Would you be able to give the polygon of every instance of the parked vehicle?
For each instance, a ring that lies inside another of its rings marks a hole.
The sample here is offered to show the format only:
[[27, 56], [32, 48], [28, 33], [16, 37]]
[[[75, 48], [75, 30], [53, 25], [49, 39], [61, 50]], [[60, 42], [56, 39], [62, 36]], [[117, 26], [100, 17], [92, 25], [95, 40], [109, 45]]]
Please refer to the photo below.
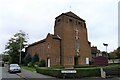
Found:
[[21, 69], [19, 65], [17, 64], [10, 64], [8, 68], [8, 72], [12, 73], [13, 72], [21, 72]]

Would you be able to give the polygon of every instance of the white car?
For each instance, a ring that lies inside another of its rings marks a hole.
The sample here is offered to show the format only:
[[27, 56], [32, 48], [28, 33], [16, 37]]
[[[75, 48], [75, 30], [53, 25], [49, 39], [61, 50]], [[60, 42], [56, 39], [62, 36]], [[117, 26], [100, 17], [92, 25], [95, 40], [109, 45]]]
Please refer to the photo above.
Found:
[[11, 72], [9, 73], [14, 72], [21, 72], [21, 69], [19, 65], [17, 64], [10, 64], [8, 68], [8, 72]]

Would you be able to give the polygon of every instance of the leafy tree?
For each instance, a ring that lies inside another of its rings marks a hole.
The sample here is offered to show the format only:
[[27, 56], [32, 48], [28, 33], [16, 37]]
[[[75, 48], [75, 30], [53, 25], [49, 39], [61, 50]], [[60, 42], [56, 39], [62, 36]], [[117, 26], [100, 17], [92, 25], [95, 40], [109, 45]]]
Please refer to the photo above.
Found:
[[30, 54], [28, 52], [24, 59], [25, 65], [26, 65], [31, 62], [32, 58]]
[[34, 63], [39, 61], [39, 58], [37, 52], [32, 58], [32, 62], [34, 65]]
[[120, 59], [120, 46], [119, 48], [118, 46], [117, 51], [116, 53], [118, 58]]
[[3, 55], [2, 58], [4, 62], [9, 62], [9, 55]]
[[118, 59], [120, 59], [120, 47], [117, 48], [117, 49], [112, 52], [115, 54], [116, 54]]
[[107, 56], [105, 51], [103, 51], [102, 54], [102, 56]]
[[10, 59], [10, 63], [19, 63], [20, 52], [20, 50], [22, 55], [22, 49], [25, 48], [26, 44], [27, 46], [27, 34], [24, 34], [26, 33], [20, 30], [19, 32], [14, 35], [11, 39], [10, 38], [7, 44], [6, 43], [6, 48], [8, 55], [9, 53]]
[[109, 58], [112, 59], [112, 60], [114, 64], [114, 59], [118, 58], [116, 57], [118, 56], [114, 53], [112, 51], [109, 55]]

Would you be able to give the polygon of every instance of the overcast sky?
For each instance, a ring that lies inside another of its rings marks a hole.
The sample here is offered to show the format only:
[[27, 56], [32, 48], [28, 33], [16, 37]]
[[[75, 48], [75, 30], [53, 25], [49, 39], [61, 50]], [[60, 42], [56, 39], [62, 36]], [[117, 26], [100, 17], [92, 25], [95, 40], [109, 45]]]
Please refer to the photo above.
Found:
[[29, 44], [45, 38], [48, 33], [54, 33], [54, 25], [55, 17], [56, 17], [62, 13], [64, 13], [70, 11], [71, 11], [86, 21], [87, 28], [88, 32], [88, 38], [91, 43], [91, 46], [97, 46], [101, 51], [105, 51], [105, 46], [104, 48], [103, 43], [107, 43], [108, 45], [108, 50], [109, 52], [112, 51], [118, 47], [118, 1], [120, 0], [0, 0], [0, 53], [1, 53], [5, 50], [5, 46], [9, 39], [16, 33], [20, 30], [22, 30], [28, 34], [29, 40], [28, 42]]

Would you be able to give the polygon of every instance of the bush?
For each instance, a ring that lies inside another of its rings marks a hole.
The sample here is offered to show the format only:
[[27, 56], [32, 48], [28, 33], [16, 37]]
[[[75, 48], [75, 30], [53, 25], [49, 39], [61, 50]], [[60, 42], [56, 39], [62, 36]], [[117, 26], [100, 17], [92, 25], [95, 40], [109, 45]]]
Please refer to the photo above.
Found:
[[45, 67], [46, 65], [46, 64], [45, 60], [42, 59], [39, 64], [39, 67]]
[[80, 69], [75, 69], [77, 70], [77, 74], [75, 75], [76, 79], [78, 77], [96, 77], [100, 76], [100, 68], [84, 68]]
[[39, 62], [35, 62], [34, 65], [34, 67], [38, 67], [39, 66]]
[[52, 66], [52, 68], [63, 69], [65, 67], [62, 65], [56, 65]]
[[73, 69], [77, 71], [77, 73], [71, 73], [65, 74], [61, 73], [61, 70], [74, 70], [72, 69], [58, 69], [46, 68], [42, 68], [38, 67], [37, 69], [36, 67], [36, 71], [39, 73], [52, 76], [54, 77], [63, 78], [65, 75], [65, 78], [75, 78], [88, 77], [95, 77], [100, 76], [100, 69], [98, 68], [87, 68], [77, 69]]
[[43, 74], [55, 77], [59, 77], [60, 74], [60, 70], [56, 70], [48, 68], [43, 67], [45, 68], [41, 67], [37, 67], [36, 70], [37, 73]]
[[26, 65], [29, 67], [33, 67], [33, 66], [32, 62], [30, 62]]
[[87, 68], [96, 67], [98, 66], [90, 65], [83, 66], [79, 65], [75, 65], [74, 68]]
[[24, 59], [25, 65], [26, 65], [30, 62], [31, 62], [32, 59], [30, 54], [28, 52]]
[[39, 61], [39, 58], [37, 52], [32, 58], [32, 62], [34, 65], [34, 63]]

